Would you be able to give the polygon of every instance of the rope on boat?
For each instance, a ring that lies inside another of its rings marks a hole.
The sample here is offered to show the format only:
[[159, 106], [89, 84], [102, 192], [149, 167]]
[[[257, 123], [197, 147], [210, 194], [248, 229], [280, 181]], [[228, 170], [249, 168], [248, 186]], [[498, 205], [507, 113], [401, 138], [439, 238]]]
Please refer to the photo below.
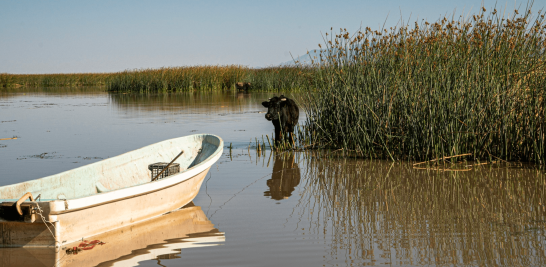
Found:
[[[99, 240], [94, 240], [90, 242], [89, 242], [85, 240], [81, 243], [80, 243], [78, 247], [74, 247], [70, 249], [70, 248], [66, 250], [66, 254], [58, 260], [56, 262], [53, 266], [57, 266], [60, 262], [64, 260], [65, 256], [71, 254], [77, 254], [79, 250], [80, 251], [85, 250], [89, 250], [93, 249], [96, 245], [102, 245], [107, 244]], [[37, 214], [41, 217], [42, 221], [52, 235], [52, 236], [55, 241], [55, 251], [57, 252], [60, 247], [61, 249], [62, 245], [59, 241], [57, 241], [53, 232], [48, 225], [49, 222], [56, 232], [56, 228], [54, 224], [46, 219], [43, 215], [43, 211], [38, 204], [35, 209]], [[56, 246], [58, 242], [59, 246]]]
[[106, 244], [106, 243], [99, 240], [95, 240], [91, 241], [84, 240], [76, 247], [70, 248], [66, 250], [66, 254], [72, 254], [76, 255], [77, 254], [83, 250], [89, 250], [93, 249], [96, 245], [102, 245]]
[[[43, 215], [43, 211], [39, 205], [36, 205], [34, 209], [39, 216], [41, 217], [42, 221], [43, 222], [55, 241], [55, 252], [57, 252], [61, 245], [59, 241], [56, 241], [55, 234], [53, 233], [48, 225], [48, 223], [51, 224], [51, 225], [54, 229], [56, 232], [56, 228], [54, 224], [46, 219]], [[66, 255], [65, 253], [61, 259], [57, 260], [53, 266], [54, 267], [63, 260]], [[39, 194], [37, 198], [33, 200], [35, 200], [39, 199], [41, 196], [41, 194]], [[59, 243], [59, 246], [56, 244]]]
[[[61, 243], [58, 241], [56, 241], [55, 235], [51, 230], [47, 224], [48, 223], [52, 224], [51, 225], [54, 229], [56, 231], [55, 225], [51, 222], [47, 220], [46, 219], [43, 215], [43, 211], [38, 204], [37, 206], [36, 204], [36, 209], [37, 213], [41, 218], [43, 222], [49, 231], [52, 234], [54, 241], [55, 239], [55, 243]], [[57, 246], [56, 247], [57, 249]]]
[[[52, 235], [55, 242], [55, 243], [59, 243], [61, 242], [55, 240], [55, 234], [53, 233], [47, 224], [48, 223], [50, 223], [55, 230], [56, 231], [55, 225], [51, 222], [47, 220], [46, 219], [43, 215], [43, 211], [39, 205], [35, 205], [34, 209], [39, 216], [41, 217], [42, 221]], [[36, 199], [35, 199], [30, 192], [28, 192], [15, 203], [16, 210], [19, 215], [23, 215], [20, 205], [23, 202], [27, 199], [31, 201], [35, 201], [41, 197], [40, 193]]]
[[79, 247], [83, 249], [81, 250], [89, 250], [93, 249], [96, 245], [102, 245], [107, 244], [99, 240], [94, 240], [90, 242], [89, 242], [86, 240], [83, 241], [83, 242], [79, 244]]
[[[89, 250], [93, 249], [96, 245], [102, 245], [106, 244], [106, 243], [99, 240], [94, 240], [90, 242], [86, 240], [84, 240], [76, 247], [70, 248], [66, 250], [67, 255], [68, 254], [76, 254], [79, 252], [77, 251], [85, 250]], [[52, 227], [56, 230], [55, 225], [51, 222], [47, 220], [46, 219], [42, 214], [43, 212], [39, 205], [37, 205], [37, 210], [36, 208], [37, 213], [42, 219], [42, 220], [49, 231], [52, 235], [55, 241], [55, 243], [59, 243], [61, 246], [60, 242], [55, 240], [55, 236], [47, 224], [48, 223], [50, 223]], [[56, 250], [62, 246], [57, 247], [56, 245]], [[61, 257], [61, 259], [59, 261], [63, 259]]]
[[[283, 169], [279, 171], [267, 174], [256, 180], [244, 187], [238, 192], [236, 193], [230, 198], [221, 205], [210, 215], [209, 219], [211, 219], [215, 213], [223, 208], [223, 206], [224, 206], [239, 194], [249, 187], [256, 183], [257, 182], [267, 177], [277, 173], [284, 172], [284, 171], [296, 169], [297, 168], [290, 168], [288, 169]], [[207, 212], [207, 217], [208, 215], [208, 210]]]

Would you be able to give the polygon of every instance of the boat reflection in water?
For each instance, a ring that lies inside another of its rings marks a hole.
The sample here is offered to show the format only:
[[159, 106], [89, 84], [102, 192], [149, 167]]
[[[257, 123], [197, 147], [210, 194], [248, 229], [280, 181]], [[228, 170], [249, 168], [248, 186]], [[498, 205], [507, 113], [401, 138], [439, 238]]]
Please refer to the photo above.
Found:
[[166, 259], [179, 258], [180, 249], [221, 245], [218, 243], [226, 241], [224, 234], [218, 231], [204, 213], [200, 207], [190, 203], [183, 208], [141, 223], [114, 230], [88, 239], [88, 241], [99, 240], [105, 243], [104, 245], [96, 245], [93, 249], [80, 251], [76, 254], [66, 252], [73, 247], [77, 247], [80, 243], [64, 245], [62, 250], [56, 251], [52, 248], [0, 248], [0, 266], [30, 266], [34, 267], [41, 266], [56, 266], [60, 267], [71, 266], [136, 266], [142, 261], [155, 259], [159, 261]]
[[295, 157], [294, 153], [289, 153], [287, 154], [281, 154], [276, 156], [274, 162], [272, 175], [271, 179], [267, 180], [267, 186], [269, 187], [269, 191], [264, 192], [264, 195], [270, 197], [275, 200], [288, 199], [292, 194], [295, 189], [295, 187], [299, 185], [300, 181], [300, 169], [298, 165], [295, 161]]

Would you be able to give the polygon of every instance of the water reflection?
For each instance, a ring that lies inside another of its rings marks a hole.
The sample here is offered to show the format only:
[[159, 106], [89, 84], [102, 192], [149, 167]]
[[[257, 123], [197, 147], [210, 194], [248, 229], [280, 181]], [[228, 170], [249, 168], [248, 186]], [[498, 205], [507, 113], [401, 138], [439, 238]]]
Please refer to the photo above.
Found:
[[240, 99], [251, 98], [251, 94], [247, 91], [243, 92], [238, 92], [237, 95], [237, 99]]
[[[195, 201], [207, 207], [217, 224], [230, 235], [230, 242], [220, 246], [188, 250], [182, 248], [215, 245], [224, 238], [198, 207], [187, 209], [129, 228], [114, 230], [112, 235], [98, 238], [108, 244], [74, 255], [68, 255], [45, 249], [0, 249], [0, 266], [125, 266], [140, 265], [271, 266], [336, 266], [391, 265], [395, 266], [450, 265], [472, 266], [493, 265], [520, 266], [546, 266], [546, 176], [543, 171], [531, 168], [492, 165], [461, 172], [449, 172], [414, 169], [411, 164], [334, 158], [329, 154], [301, 153], [277, 155], [258, 157], [249, 143], [272, 131], [272, 125], [263, 118], [261, 102], [272, 93], [183, 93], [159, 95], [133, 94], [115, 94], [78, 88], [67, 90], [48, 88], [23, 91], [0, 91], [1, 137], [19, 136], [17, 140], [3, 141], [0, 145], [0, 183], [10, 184], [54, 174], [169, 138], [191, 134], [196, 130], [220, 135], [227, 145], [233, 143], [233, 161], [226, 153], [214, 168]], [[276, 200], [285, 199], [282, 206], [264, 198], [265, 184], [268, 188], [265, 194]], [[56, 157], [50, 158], [32, 157], [45, 152]]]
[[35, 248], [0, 249], [0, 266], [27, 266], [31, 267], [44, 266], [56, 266], [60, 267], [71, 266], [135, 266], [146, 260], [155, 260], [159, 263], [167, 259], [180, 258], [181, 249], [214, 246], [225, 240], [224, 234], [218, 231], [205, 215], [201, 208], [190, 203], [184, 208], [142, 223], [115, 230], [90, 238], [103, 241], [107, 244], [73, 254], [68, 253], [64, 250], [78, 245], [78, 243], [65, 245], [62, 250], [55, 252], [55, 249]]
[[[259, 99], [254, 98], [250, 93], [244, 92], [215, 91], [211, 92], [185, 92], [157, 94], [141, 94], [131, 93], [133, 94], [113, 93], [109, 94], [109, 99], [113, 104], [121, 109], [125, 109], [147, 111], [157, 111], [161, 110], [168, 111], [203, 109], [209, 112], [241, 112], [250, 107], [254, 107], [259, 105]], [[261, 95], [259, 92], [255, 94]]]
[[275, 156], [272, 175], [271, 179], [267, 180], [267, 186], [269, 187], [269, 191], [264, 192], [264, 195], [276, 200], [288, 199], [292, 194], [295, 189], [295, 187], [299, 185], [300, 181], [300, 169], [298, 165], [295, 161], [295, 153], [283, 153]]
[[546, 265], [546, 231], [545, 193], [546, 185], [544, 171], [531, 168], [513, 168], [506, 166], [474, 169], [466, 172], [443, 172], [412, 169], [411, 164], [374, 161], [325, 159], [320, 157], [312, 157], [307, 161], [310, 174], [304, 178], [299, 218], [308, 218], [313, 222], [303, 235], [331, 236], [328, 262], [343, 257], [352, 265], [371, 265], [382, 264], [405, 265], [479, 265], [542, 266]]

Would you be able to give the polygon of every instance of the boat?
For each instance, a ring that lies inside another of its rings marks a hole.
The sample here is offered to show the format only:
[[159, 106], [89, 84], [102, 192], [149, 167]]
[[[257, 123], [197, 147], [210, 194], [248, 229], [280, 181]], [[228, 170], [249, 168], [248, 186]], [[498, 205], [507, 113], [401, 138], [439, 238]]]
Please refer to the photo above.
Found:
[[[67, 267], [116, 266], [137, 266], [140, 262], [148, 260], [159, 260], [179, 258], [182, 249], [218, 246], [225, 242], [225, 234], [219, 231], [206, 216], [200, 207], [191, 203], [180, 209], [137, 224], [127, 226], [94, 236], [92, 240], [99, 240], [103, 245], [97, 245], [88, 250], [81, 250], [76, 254], [69, 248], [78, 247], [85, 242], [79, 241], [72, 244], [67, 244], [65, 249], [31, 247], [27, 248], [8, 248], [0, 249], [0, 266], [10, 266], [27, 267], [44, 266]], [[88, 243], [93, 241], [88, 239]]]
[[[0, 247], [60, 247], [103, 233], [150, 219], [180, 208], [189, 203], [195, 198], [210, 167], [221, 157], [223, 149], [223, 140], [218, 136], [206, 134], [197, 134], [164, 141], [81, 167], [39, 179], [0, 187]], [[159, 179], [153, 177], [148, 166], [159, 162], [178, 164], [180, 172]]]

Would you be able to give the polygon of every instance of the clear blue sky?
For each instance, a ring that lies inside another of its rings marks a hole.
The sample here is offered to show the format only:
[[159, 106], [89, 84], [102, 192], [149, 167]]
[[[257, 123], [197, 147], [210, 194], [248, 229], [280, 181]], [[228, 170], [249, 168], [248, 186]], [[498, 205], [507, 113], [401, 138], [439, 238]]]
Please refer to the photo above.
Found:
[[[426, 19], [433, 22], [445, 14], [476, 13], [483, 2], [464, 0], [426, 0], [410, 1], [406, 0], [362, 1], [281, 1], [135, 1], [23, 1], [1, 0], [0, 5], [0, 73], [53, 73], [110, 72], [130, 69], [153, 68], [175, 66], [239, 64], [254, 67], [277, 65], [291, 59], [289, 52], [296, 56], [304, 54], [307, 50], [315, 49], [321, 41], [321, 32], [329, 31], [330, 27], [347, 29], [352, 32], [358, 29], [360, 25], [378, 29], [386, 20], [386, 27], [394, 26], [402, 15], [406, 20], [411, 16], [411, 21]], [[524, 9], [528, 1], [497, 2], [497, 6], [507, 6], [510, 12], [520, 4]], [[546, 0], [534, 2], [534, 12], [544, 8]], [[494, 0], [486, 0], [483, 5], [488, 9], [496, 4]]]

